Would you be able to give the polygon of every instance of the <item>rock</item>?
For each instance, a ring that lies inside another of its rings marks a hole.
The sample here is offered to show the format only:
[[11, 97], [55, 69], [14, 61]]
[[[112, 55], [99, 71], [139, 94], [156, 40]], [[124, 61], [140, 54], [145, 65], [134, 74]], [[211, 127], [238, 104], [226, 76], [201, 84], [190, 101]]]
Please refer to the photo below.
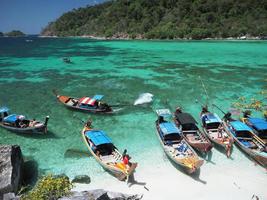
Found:
[[7, 193], [3, 195], [3, 200], [19, 200], [19, 197], [16, 196], [15, 193]]
[[63, 197], [58, 200], [95, 200], [94, 196], [89, 192], [88, 191], [84, 191], [82, 192], [72, 192], [72, 194], [71, 195], [67, 197]]
[[28, 159], [24, 157], [23, 170], [23, 175], [22, 179], [23, 185], [35, 185], [38, 179], [38, 163], [32, 158]]
[[89, 176], [85, 175], [77, 175], [79, 176], [75, 176], [75, 177], [72, 181], [72, 183], [80, 183], [89, 184], [91, 181]]
[[131, 195], [114, 192], [106, 191], [102, 189], [98, 189], [96, 190], [87, 191], [79, 192], [74, 192], [68, 197], [63, 197], [58, 200], [138, 200], [142, 199], [142, 195]]
[[0, 145], [0, 194], [3, 194], [11, 192], [17, 193], [18, 190], [21, 183], [22, 171], [23, 160], [21, 150], [19, 146], [17, 145]]

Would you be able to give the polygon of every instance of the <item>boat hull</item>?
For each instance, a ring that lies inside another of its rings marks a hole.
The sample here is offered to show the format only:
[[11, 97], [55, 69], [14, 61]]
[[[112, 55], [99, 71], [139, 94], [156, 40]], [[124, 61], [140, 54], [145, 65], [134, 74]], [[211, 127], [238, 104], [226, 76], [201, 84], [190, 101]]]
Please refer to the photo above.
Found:
[[134, 171], [137, 166], [137, 163], [132, 163], [132, 166], [128, 172], [129, 173], [126, 173], [122, 170], [118, 168], [114, 167], [110, 165], [108, 165], [99, 158], [94, 152], [91, 148], [87, 141], [85, 136], [84, 133], [85, 131], [89, 130], [91, 130], [86, 127], [84, 127], [84, 129], [82, 131], [82, 137], [85, 144], [90, 153], [103, 168], [117, 178], [122, 181], [126, 180], [129, 176], [133, 174]]
[[[265, 168], [267, 168], [267, 152], [261, 152], [248, 148], [247, 148], [243, 145], [242, 144], [233, 134], [230, 130], [227, 130], [227, 131], [233, 138], [236, 145], [245, 153], [251, 158], [254, 159], [254, 160]], [[224, 121], [224, 125], [227, 126], [227, 125]]]
[[47, 131], [47, 126], [45, 125], [43, 125], [39, 127], [33, 127], [21, 128], [9, 126], [5, 125], [1, 123], [0, 122], [0, 127], [1, 127], [8, 130], [12, 132], [26, 134], [45, 134]]
[[196, 150], [201, 153], [207, 153], [211, 150], [213, 146], [209, 140], [209, 139], [205, 137], [205, 136], [200, 133], [197, 134], [197, 136], [201, 138], [201, 141], [191, 140], [185, 135], [187, 134], [182, 131], [182, 134], [184, 138], [190, 146], [191, 146]]
[[229, 156], [230, 158], [231, 151], [232, 153], [232, 148], [234, 140], [233, 139], [231, 135], [227, 134], [228, 138], [224, 138], [226, 139], [224, 141], [220, 139], [216, 138], [212, 138], [212, 137], [204, 127], [203, 130], [204, 133], [207, 137], [214, 145], [214, 146], [219, 148], [225, 150], [225, 152], [228, 158]]
[[69, 109], [78, 111], [83, 112], [98, 114], [112, 114], [114, 113], [113, 110], [109, 111], [107, 111], [104, 109], [94, 109], [96, 108], [88, 109], [77, 106], [67, 105], [69, 104], [65, 103], [69, 98], [77, 99], [78, 98], [68, 97], [70, 96], [65, 96], [57, 95], [57, 98], [59, 101], [60, 102]]
[[[159, 128], [158, 128], [156, 123], [157, 135], [157, 136], [165, 153], [170, 160], [177, 165], [183, 169], [186, 173], [191, 174], [195, 172], [203, 165], [204, 161], [205, 160], [198, 159], [197, 162], [195, 162], [193, 166], [189, 166], [184, 164], [183, 159], [187, 159], [186, 158], [180, 159], [174, 158], [171, 152], [164, 144], [160, 136]], [[195, 151], [191, 148], [189, 147], [195, 156], [196, 158], [197, 156], [197, 155]], [[183, 142], [187, 143], [184, 141], [183, 141]]]

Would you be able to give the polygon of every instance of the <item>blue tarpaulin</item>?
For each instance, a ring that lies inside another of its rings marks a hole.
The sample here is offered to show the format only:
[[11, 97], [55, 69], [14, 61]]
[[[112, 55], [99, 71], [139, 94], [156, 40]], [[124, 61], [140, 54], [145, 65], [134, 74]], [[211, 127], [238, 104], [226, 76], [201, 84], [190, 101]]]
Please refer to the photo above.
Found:
[[209, 113], [207, 114], [206, 114], [203, 116], [207, 124], [208, 123], [213, 123], [217, 122], [221, 123], [221, 119], [219, 118], [217, 114]]
[[16, 114], [11, 114], [13, 115], [8, 115], [10, 116], [5, 117], [3, 121], [9, 123], [16, 123], [14, 122], [18, 119]]
[[159, 125], [161, 130], [164, 136], [165, 135], [171, 134], [175, 133], [180, 134], [180, 130], [176, 127], [174, 123], [170, 122], [165, 122], [163, 123], [162, 123]]
[[96, 95], [92, 98], [96, 100], [101, 100], [104, 96], [105, 95]]
[[9, 110], [9, 108], [5, 107], [0, 107], [0, 113], [8, 112]]
[[240, 121], [234, 121], [230, 122], [230, 123], [235, 130], [236, 131], [252, 131], [252, 129], [248, 126]]
[[88, 130], [90, 131], [86, 131], [85, 135], [94, 143], [94, 145], [98, 146], [99, 145], [112, 143], [111, 139], [106, 135], [104, 131], [98, 130]]
[[248, 121], [258, 130], [267, 130], [267, 121], [263, 119], [259, 118], [249, 118]]

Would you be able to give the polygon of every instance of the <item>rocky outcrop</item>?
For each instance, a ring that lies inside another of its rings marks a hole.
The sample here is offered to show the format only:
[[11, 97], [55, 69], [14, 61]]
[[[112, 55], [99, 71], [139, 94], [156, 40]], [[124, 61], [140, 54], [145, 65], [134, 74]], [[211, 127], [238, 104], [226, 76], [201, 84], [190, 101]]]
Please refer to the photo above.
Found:
[[89, 184], [91, 181], [90, 177], [86, 175], [77, 175], [79, 176], [75, 176], [75, 177], [72, 181], [72, 183], [76, 183]]
[[142, 195], [131, 195], [107, 191], [100, 189], [97, 190], [86, 191], [80, 192], [73, 192], [69, 197], [65, 197], [58, 199], [61, 200], [138, 200], [142, 199]]
[[15, 145], [0, 145], [0, 199], [3, 198], [3, 194], [12, 192], [16, 193], [18, 190], [21, 182], [22, 174], [22, 170], [23, 160], [21, 150], [19, 146]]

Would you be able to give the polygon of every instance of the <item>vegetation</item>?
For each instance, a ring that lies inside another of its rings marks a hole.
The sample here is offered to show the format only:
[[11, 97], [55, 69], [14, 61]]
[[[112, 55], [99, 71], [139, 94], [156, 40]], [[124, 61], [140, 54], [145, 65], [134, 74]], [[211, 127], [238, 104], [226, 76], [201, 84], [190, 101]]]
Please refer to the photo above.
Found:
[[55, 200], [63, 196], [65, 196], [69, 194], [72, 187], [72, 185], [70, 182], [68, 177], [64, 176], [58, 177], [53, 177], [52, 175], [48, 175], [39, 180], [38, 182], [34, 189], [27, 194], [22, 196], [21, 200]]
[[215, 38], [237, 37], [245, 35], [254, 36], [267, 36], [267, 0], [171, 0], [113, 0], [97, 5], [84, 8], [75, 9], [64, 14], [54, 22], [49, 23], [47, 27], [42, 31], [42, 35], [72, 36], [89, 35], [110, 37], [113, 36], [136, 38], [136, 37], [164, 39], [183, 38], [201, 39], [210, 37]]
[[262, 112], [263, 116], [267, 117], [267, 107], [266, 103], [267, 97], [267, 89], [266, 91], [262, 91], [257, 95], [259, 96], [249, 99], [248, 99], [245, 97], [239, 97], [237, 101], [232, 104], [233, 107], [239, 110], [243, 110], [243, 111], [247, 110], [252, 111], [250, 110], [254, 110]]
[[24, 36], [26, 35], [22, 32], [18, 30], [14, 30], [12, 31], [4, 34], [7, 36], [14, 37]]
[[0, 32], [0, 37], [3, 37], [4, 36], [3, 32]]

